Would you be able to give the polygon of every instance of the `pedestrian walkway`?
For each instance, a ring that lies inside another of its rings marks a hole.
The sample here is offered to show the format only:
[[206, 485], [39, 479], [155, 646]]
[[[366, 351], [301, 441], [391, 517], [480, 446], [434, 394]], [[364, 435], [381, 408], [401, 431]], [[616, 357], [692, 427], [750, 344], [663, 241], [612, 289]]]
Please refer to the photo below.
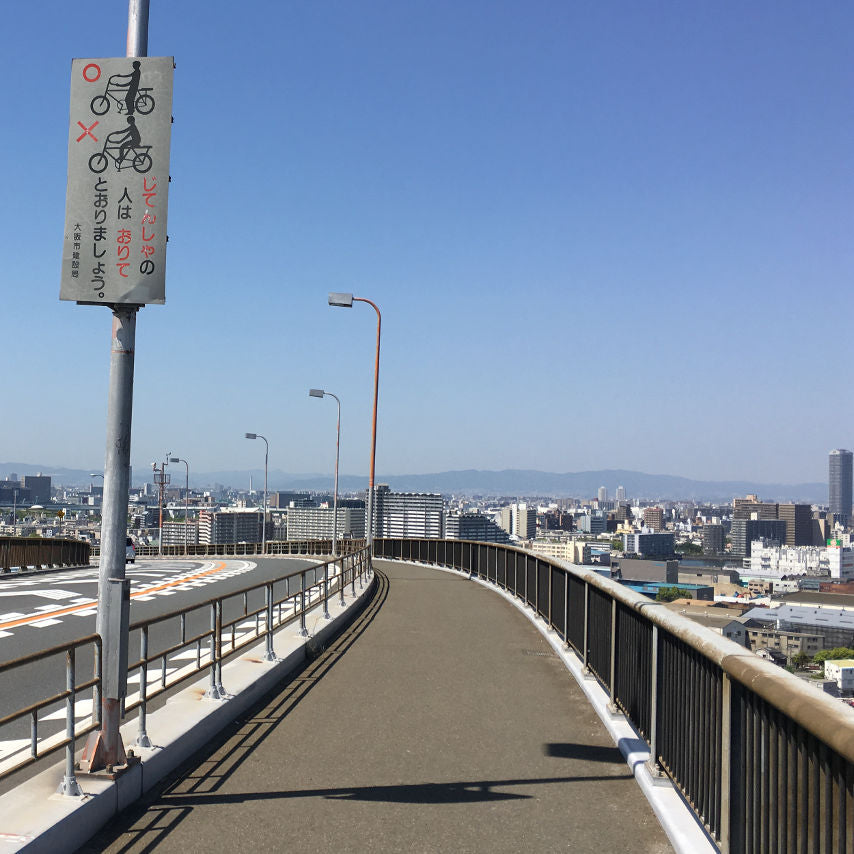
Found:
[[82, 850], [114, 852], [185, 851], [484, 852], [551, 851], [661, 853], [673, 850], [620, 754], [574, 680], [537, 630], [503, 598], [460, 576], [427, 568], [376, 561], [377, 595], [350, 628], [303, 670], [230, 728], [142, 802], [121, 815]]

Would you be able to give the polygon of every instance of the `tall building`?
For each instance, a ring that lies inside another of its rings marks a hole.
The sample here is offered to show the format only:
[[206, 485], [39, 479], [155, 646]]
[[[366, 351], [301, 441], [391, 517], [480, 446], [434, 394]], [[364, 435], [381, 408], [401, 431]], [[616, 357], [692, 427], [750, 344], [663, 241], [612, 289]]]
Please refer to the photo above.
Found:
[[803, 504], [778, 504], [778, 518], [786, 522], [786, 537], [785, 546], [802, 546], [817, 545], [813, 540], [812, 510], [811, 505]]
[[448, 514], [445, 518], [445, 538], [454, 539], [508, 544], [510, 540], [508, 533], [494, 522], [491, 518], [476, 512], [468, 512], [460, 514]]
[[664, 531], [664, 512], [662, 508], [658, 507], [646, 507], [643, 511], [643, 518], [644, 526], [656, 531]]
[[34, 503], [44, 504], [49, 503], [51, 498], [51, 476], [45, 476], [40, 474], [35, 476], [30, 476], [24, 475], [22, 483], [23, 487], [29, 490], [31, 499]]
[[844, 449], [837, 449], [830, 452], [829, 457], [829, 501], [830, 511], [835, 520], [847, 525], [850, 518], [852, 507], [852, 456], [852, 452]]
[[443, 534], [443, 504], [442, 495], [435, 493], [393, 493], [387, 484], [378, 484], [375, 488], [375, 496], [373, 512], [374, 521], [373, 525], [375, 537], [441, 538]]
[[751, 553], [751, 543], [756, 540], [766, 539], [779, 545], [786, 542], [786, 522], [782, 520], [761, 518], [756, 519], [744, 518], [736, 518], [732, 520], [731, 531], [731, 539], [732, 555], [742, 557], [749, 557]]
[[199, 544], [219, 544], [245, 542], [250, 543], [261, 543], [261, 511], [217, 511], [201, 510], [199, 516], [198, 528]]
[[598, 490], [597, 498], [600, 503], [602, 503], [608, 500], [607, 488], [604, 486], [600, 486]]
[[625, 501], [626, 499], [626, 492], [624, 486], [619, 485], [616, 490], [615, 500], [618, 502]]
[[533, 539], [536, 535], [536, 511], [525, 503], [515, 503], [502, 508], [500, 526], [504, 530], [510, 535], [523, 540]]
[[[331, 539], [333, 535], [334, 510], [330, 507], [291, 507], [287, 514], [287, 538], [291, 540], [316, 540]], [[363, 538], [365, 534], [365, 506], [355, 508], [338, 506], [337, 511], [337, 537], [342, 538]]]
[[703, 553], [709, 555], [720, 554], [725, 551], [725, 533], [723, 524], [716, 524], [708, 523], [703, 526], [702, 531], [702, 543]]

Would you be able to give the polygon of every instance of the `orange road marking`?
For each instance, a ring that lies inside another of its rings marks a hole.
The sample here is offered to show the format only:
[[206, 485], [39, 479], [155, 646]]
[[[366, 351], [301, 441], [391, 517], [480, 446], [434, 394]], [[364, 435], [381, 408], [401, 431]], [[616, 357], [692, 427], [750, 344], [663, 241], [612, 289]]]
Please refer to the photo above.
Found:
[[[86, 603], [57, 610], [37, 615], [33, 615], [4, 623], [0, 623], [0, 630], [16, 627], [43, 620], [74, 613], [79, 611], [92, 609], [93, 605], [97, 605], [97, 600], [90, 603]], [[131, 593], [131, 598], [158, 592], [172, 587], [181, 585], [200, 578], [214, 574], [225, 568], [225, 562], [220, 562], [213, 568], [184, 578], [141, 590]]]

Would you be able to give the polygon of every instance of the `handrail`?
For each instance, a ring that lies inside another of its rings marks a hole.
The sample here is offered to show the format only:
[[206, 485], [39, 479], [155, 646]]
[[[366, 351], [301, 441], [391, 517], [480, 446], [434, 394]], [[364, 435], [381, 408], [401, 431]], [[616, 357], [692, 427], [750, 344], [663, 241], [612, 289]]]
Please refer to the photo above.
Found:
[[[268, 659], [274, 660], [273, 632], [299, 619], [301, 632], [307, 634], [306, 613], [321, 602], [324, 616], [328, 615], [331, 596], [335, 590], [343, 607], [345, 586], [350, 585], [355, 595], [357, 580], [361, 587], [370, 569], [368, 549], [364, 548], [252, 585], [131, 624], [128, 634], [139, 636], [140, 656], [128, 665], [128, 674], [139, 673], [139, 694], [124, 698], [122, 716], [138, 710], [139, 730], [137, 745], [149, 745], [146, 729], [147, 706], [151, 700], [207, 670], [211, 676], [207, 696], [221, 701], [230, 697], [222, 683], [222, 664], [240, 651], [265, 639]], [[0, 716], [0, 740], [10, 738], [2, 730], [28, 716], [31, 723], [26, 756], [23, 747], [0, 761], [0, 781], [63, 747], [66, 751], [66, 777], [60, 791], [72, 795], [76, 790], [73, 771], [75, 741], [100, 726], [101, 658], [101, 637], [95, 633], [75, 640], [0, 663], [0, 676], [12, 679], [25, 668], [64, 654], [66, 658], [66, 687]], [[40, 711], [65, 702], [65, 732], [39, 737]], [[81, 683], [75, 683], [75, 654], [86, 647], [92, 648], [93, 678]], [[76, 722], [75, 701], [81, 691], [94, 689], [93, 716]], [[192, 649], [194, 656], [168, 673], [167, 658]], [[209, 626], [187, 635], [187, 623], [203, 620], [206, 612], [210, 615]], [[164, 637], [158, 639], [163, 649], [149, 651], [150, 632], [155, 626]], [[149, 669], [160, 667], [161, 675], [156, 685], [149, 684]], [[249, 608], [249, 600], [263, 593], [264, 606]], [[168, 640], [170, 624], [178, 623], [177, 640]], [[254, 628], [241, 633], [240, 623], [255, 619]], [[0, 697], [14, 697], [13, 691], [0, 685]], [[293, 580], [299, 580], [299, 589], [291, 590]]]
[[[266, 544], [242, 542], [236, 543], [206, 544], [202, 543], [188, 544], [164, 545], [162, 550], [157, 546], [138, 546], [135, 553], [139, 557], [196, 557], [200, 556], [297, 555], [332, 555], [332, 543], [330, 539], [318, 539], [316, 540], [268, 540]], [[345, 539], [338, 539], [338, 550], [340, 554], [353, 554], [364, 548], [366, 544], [364, 539]], [[91, 557], [100, 556], [100, 545], [91, 545]]]
[[0, 540], [0, 574], [10, 572], [12, 567], [20, 568], [50, 566], [85, 566], [89, 564], [90, 556], [90, 545], [87, 541], [58, 538], [24, 537], [12, 537], [2, 536]]
[[584, 567], [565, 565], [511, 546], [468, 541], [386, 538], [374, 540], [374, 556], [452, 568], [494, 585], [525, 602], [578, 655], [585, 671], [595, 677], [609, 694], [611, 710], [623, 713], [650, 747], [650, 773], [670, 777], [700, 821], [726, 852], [805, 850], [854, 854], [854, 712], [773, 664], [764, 661], [737, 644]]

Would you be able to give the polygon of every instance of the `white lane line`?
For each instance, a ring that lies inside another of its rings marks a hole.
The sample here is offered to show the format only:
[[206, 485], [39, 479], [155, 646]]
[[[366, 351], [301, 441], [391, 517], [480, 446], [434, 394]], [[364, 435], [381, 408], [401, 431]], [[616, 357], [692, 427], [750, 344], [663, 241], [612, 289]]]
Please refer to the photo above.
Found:
[[13, 636], [13, 632], [4, 631], [0, 630], [0, 638]]
[[86, 617], [97, 614], [97, 606], [92, 608], [77, 612], [74, 613], [74, 616], [82, 617]]
[[12, 612], [0, 615], [0, 622], [4, 622], [16, 620], [26, 616], [26, 614], [19, 612]]
[[45, 619], [43, 620], [36, 621], [26, 624], [33, 627], [42, 628], [60, 624], [63, 622], [59, 619]]

